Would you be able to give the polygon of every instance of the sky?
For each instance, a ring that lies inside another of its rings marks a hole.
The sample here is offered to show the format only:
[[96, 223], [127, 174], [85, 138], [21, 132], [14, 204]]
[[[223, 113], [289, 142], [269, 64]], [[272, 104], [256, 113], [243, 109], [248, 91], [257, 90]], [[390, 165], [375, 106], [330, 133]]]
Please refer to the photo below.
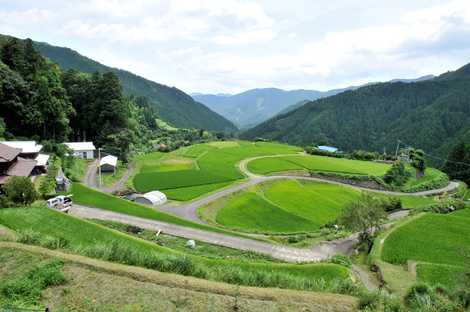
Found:
[[254, 88], [275, 87], [285, 89], [304, 89], [325, 90], [399, 78], [412, 78], [454, 70], [470, 62], [470, 0], [445, 1], [425, 0], [331, 0], [327, 1], [309, 0], [265, 0], [255, 1], [233, 0], [82, 0], [40, 0], [0, 0], [0, 33], [68, 47], [103, 64], [127, 70], [157, 82], [176, 87], [190, 93], [235, 93]]

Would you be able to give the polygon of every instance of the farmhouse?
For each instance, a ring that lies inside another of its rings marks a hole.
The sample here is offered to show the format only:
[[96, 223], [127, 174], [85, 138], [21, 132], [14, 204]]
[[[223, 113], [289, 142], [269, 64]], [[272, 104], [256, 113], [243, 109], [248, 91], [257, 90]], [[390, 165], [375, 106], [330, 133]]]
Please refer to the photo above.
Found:
[[49, 155], [39, 153], [42, 149], [42, 145], [38, 144], [34, 141], [4, 141], [0, 142], [12, 148], [20, 150], [19, 157], [26, 159], [32, 160], [36, 160], [35, 173], [43, 173], [47, 172], [47, 167], [49, 159]]
[[14, 148], [0, 142], [0, 185], [6, 183], [11, 176], [29, 177], [32, 173], [37, 164], [37, 160], [20, 157], [21, 151], [20, 149]]
[[94, 142], [65, 142], [67, 143], [63, 143], [72, 151], [72, 156], [73, 156], [85, 159], [94, 159], [94, 152], [96, 149], [93, 143]]
[[161, 192], [157, 191], [152, 191], [142, 195], [138, 195], [135, 199], [135, 202], [142, 203], [142, 204], [156, 206], [164, 204], [167, 200], [167, 198], [165, 194]]
[[116, 170], [118, 158], [115, 156], [111, 155], [107, 155], [100, 160], [100, 167], [102, 172], [113, 172]]

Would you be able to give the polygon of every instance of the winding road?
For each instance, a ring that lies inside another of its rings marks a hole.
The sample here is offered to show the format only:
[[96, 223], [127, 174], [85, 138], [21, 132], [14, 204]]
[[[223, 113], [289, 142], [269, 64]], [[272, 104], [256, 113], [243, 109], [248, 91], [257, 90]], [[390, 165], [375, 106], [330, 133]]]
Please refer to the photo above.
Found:
[[[310, 248], [297, 248], [277, 245], [266, 242], [201, 230], [163, 222], [146, 219], [90, 207], [75, 205], [69, 212], [77, 217], [114, 221], [136, 226], [155, 231], [162, 230], [164, 233], [189, 239], [193, 239], [216, 245], [265, 254], [274, 258], [290, 262], [303, 262], [324, 261], [336, 253], [350, 254], [353, 250], [358, 241], [357, 234], [341, 239], [323, 242]], [[277, 157], [285, 155], [274, 155], [244, 159], [238, 165], [241, 171], [247, 179], [201, 198], [182, 204], [171, 203], [158, 207], [158, 209], [194, 222], [203, 223], [197, 215], [197, 209], [215, 200], [242, 190], [253, 185], [276, 179], [302, 179], [342, 185], [353, 188], [391, 195], [409, 195], [420, 196], [440, 194], [454, 190], [459, 184], [452, 182], [446, 187], [439, 189], [411, 194], [405, 193], [373, 190], [318, 178], [291, 176], [261, 176], [251, 173], [247, 168], [247, 163], [252, 160], [265, 157]], [[399, 211], [389, 215], [389, 221], [408, 215], [408, 211]], [[92, 163], [87, 173], [86, 183], [97, 180], [92, 178]]]

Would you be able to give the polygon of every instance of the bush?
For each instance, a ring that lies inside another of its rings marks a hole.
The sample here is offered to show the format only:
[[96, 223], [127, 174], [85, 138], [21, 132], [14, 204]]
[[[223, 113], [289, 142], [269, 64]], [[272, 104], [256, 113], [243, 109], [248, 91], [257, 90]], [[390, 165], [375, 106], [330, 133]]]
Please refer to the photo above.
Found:
[[0, 293], [11, 302], [16, 303], [30, 304], [32, 305], [37, 304], [41, 296], [42, 290], [50, 286], [55, 286], [64, 284], [67, 281], [61, 270], [63, 262], [59, 260], [53, 260], [48, 263], [36, 266], [21, 277], [8, 280], [4, 282], [0, 285]]
[[360, 310], [362, 310], [377, 311], [380, 301], [380, 296], [378, 293], [368, 292], [363, 292], [359, 297], [359, 301], [358, 306]]
[[424, 208], [425, 212], [426, 211], [438, 213], [444, 214], [452, 212], [457, 210], [464, 209], [466, 206], [466, 202], [460, 199], [450, 198], [445, 198], [436, 203], [430, 205]]
[[28, 177], [18, 177], [14, 176], [9, 178], [7, 182], [4, 184], [3, 189], [8, 200], [16, 205], [22, 206], [26, 206], [32, 204], [38, 197], [36, 190], [34, 185]]
[[343, 255], [339, 255], [340, 254], [336, 255], [335, 254], [332, 258], [331, 256], [330, 262], [344, 266], [350, 268], [352, 265], [352, 263], [349, 257]]
[[40, 240], [39, 243], [41, 246], [52, 249], [64, 249], [68, 247], [69, 245], [69, 241], [63, 238], [57, 237], [46, 236]]
[[25, 229], [27, 230], [18, 231], [16, 240], [20, 243], [35, 245], [39, 245], [40, 243], [41, 238], [41, 234], [31, 229]]
[[400, 161], [394, 163], [386, 173], [384, 176], [383, 180], [388, 184], [392, 186], [396, 186], [399, 187], [404, 185], [410, 176], [409, 172], [407, 172], [404, 164]]
[[383, 207], [386, 212], [388, 212], [402, 209], [403, 208], [402, 203], [400, 198], [396, 197], [388, 197], [381, 200], [382, 202]]

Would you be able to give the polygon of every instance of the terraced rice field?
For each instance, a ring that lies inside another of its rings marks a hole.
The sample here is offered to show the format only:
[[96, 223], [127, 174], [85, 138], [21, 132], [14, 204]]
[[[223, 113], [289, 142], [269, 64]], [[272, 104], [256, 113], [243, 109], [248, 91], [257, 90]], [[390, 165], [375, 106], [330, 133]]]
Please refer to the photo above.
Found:
[[419, 264], [417, 272], [419, 278], [432, 284], [441, 283], [451, 286], [455, 286], [455, 276], [462, 273], [465, 266], [468, 266], [468, 260], [464, 254], [465, 251], [470, 252], [470, 210], [469, 208], [445, 215], [439, 214], [433, 214], [429, 213], [398, 228], [389, 235], [385, 241], [382, 252], [382, 260], [395, 264], [403, 264], [408, 260], [424, 262], [426, 264]]
[[248, 168], [251, 172], [259, 174], [269, 174], [277, 172], [304, 170], [322, 172], [332, 172], [344, 174], [364, 175], [383, 176], [391, 165], [381, 163], [366, 161], [353, 160], [341, 158], [336, 158], [313, 155], [298, 156], [289, 156], [265, 158], [254, 160], [248, 163]]
[[[104, 227], [88, 221], [81, 220], [53, 210], [41, 207], [39, 208], [13, 208], [0, 210], [0, 224], [5, 226], [15, 231], [33, 230], [39, 237], [40, 242], [46, 239], [65, 239], [68, 243], [64, 248], [77, 253], [82, 253], [88, 248], [106, 248], [105, 252], [109, 254], [110, 260], [120, 262], [124, 259], [140, 259], [152, 253], [163, 256], [181, 257], [179, 259], [169, 258], [165, 261], [182, 261], [182, 256], [187, 257], [186, 263], [191, 260], [192, 264], [185, 263], [192, 268], [184, 275], [192, 275], [191, 271], [199, 274], [198, 267], [202, 270], [207, 270], [207, 279], [221, 280], [239, 284], [245, 283], [236, 279], [236, 274], [258, 274], [255, 272], [263, 272], [267, 274], [286, 274], [290, 279], [305, 278], [315, 280], [324, 279], [327, 283], [337, 279], [347, 279], [349, 275], [346, 268], [335, 264], [309, 264], [301, 265], [266, 262], [214, 259], [187, 254], [154, 244]], [[113, 246], [119, 246], [128, 251], [121, 254], [117, 253]], [[230, 276], [235, 279], [230, 280]]]
[[257, 156], [296, 153], [302, 150], [292, 146], [273, 143], [259, 142], [229, 141], [227, 142], [214, 142], [186, 147], [168, 154], [154, 153], [138, 157], [134, 160], [138, 172], [133, 179], [133, 184], [138, 192], [147, 192], [153, 190], [160, 190], [165, 192], [170, 199], [179, 200], [189, 200], [225, 186], [233, 182], [244, 178], [243, 174], [237, 169], [236, 164], [243, 159]]
[[331, 184], [290, 179], [284, 180], [271, 181], [234, 195], [229, 198], [201, 209], [202, 213], [206, 210], [214, 215], [210, 210], [216, 210], [215, 217], [212, 221], [226, 227], [249, 232], [272, 233], [286, 233], [309, 232], [316, 230], [327, 223], [335, 220], [345, 205], [359, 196], [359, 192], [351, 188]]

